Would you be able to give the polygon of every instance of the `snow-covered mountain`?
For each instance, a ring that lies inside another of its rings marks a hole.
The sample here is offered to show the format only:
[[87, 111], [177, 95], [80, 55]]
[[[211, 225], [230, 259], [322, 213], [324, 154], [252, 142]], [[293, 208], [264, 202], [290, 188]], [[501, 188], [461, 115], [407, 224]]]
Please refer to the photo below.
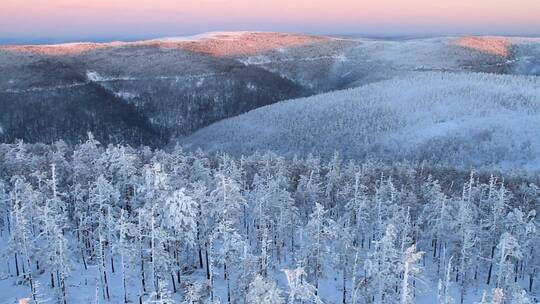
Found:
[[213, 50], [220, 50], [228, 46], [231, 53], [254, 52], [255, 47], [281, 47], [286, 44], [309, 43], [310, 36], [275, 35], [264, 34], [270, 41], [266, 46], [251, 35], [233, 35], [241, 41], [228, 40], [221, 35], [182, 41], [167, 39], [128, 43], [120, 42], [101, 44], [78, 43], [47, 46], [7, 46], [0, 49], [0, 63], [3, 71], [0, 76], [0, 105], [8, 110], [0, 114], [0, 120], [6, 131], [1, 139], [9, 141], [19, 138], [31, 141], [50, 141], [61, 138], [75, 143], [85, 136], [86, 131], [92, 131], [96, 137], [104, 142], [119, 142], [160, 145], [168, 141], [170, 135], [184, 134], [222, 118], [238, 114], [250, 109], [284, 99], [309, 94], [307, 90], [292, 82], [258, 67], [246, 66], [232, 58], [213, 54]]
[[205, 150], [222, 151], [238, 154], [269, 150], [288, 155], [304, 155], [308, 153], [331, 155], [335, 150], [347, 157], [421, 161], [425, 160], [442, 165], [451, 165], [459, 167], [481, 166], [516, 169], [539, 169], [540, 141], [540, 78], [528, 76], [506, 76], [477, 73], [421, 72], [364, 86], [359, 88], [333, 92], [306, 98], [287, 101], [264, 107], [233, 118], [216, 123], [195, 133], [183, 141], [193, 148], [201, 147]]
[[283, 100], [312, 95], [338, 89], [355, 87], [420, 71], [466, 71], [511, 74], [539, 74], [540, 43], [532, 39], [492, 37], [462, 38], [450, 37], [399, 41], [354, 39], [262, 32], [220, 32], [187, 37], [166, 38], [145, 41], [100, 43], [77, 43], [50, 45], [0, 46], [0, 107], [5, 110], [0, 113], [0, 124], [3, 128], [0, 140], [11, 142], [18, 138], [33, 142], [50, 142], [60, 138], [70, 142], [79, 142], [91, 130], [101, 142], [140, 144], [160, 146], [175, 138], [189, 134], [214, 122]]

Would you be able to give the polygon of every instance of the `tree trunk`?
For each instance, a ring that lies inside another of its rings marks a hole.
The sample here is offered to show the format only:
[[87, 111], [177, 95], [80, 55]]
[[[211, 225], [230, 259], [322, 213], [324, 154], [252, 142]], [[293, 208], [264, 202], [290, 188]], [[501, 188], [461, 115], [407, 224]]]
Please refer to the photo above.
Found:
[[536, 269], [534, 269], [532, 273], [529, 274], [529, 293], [533, 292], [532, 291], [533, 284], [534, 282], [534, 278], [536, 273]]
[[65, 280], [63, 276], [63, 274], [60, 283], [62, 291], [63, 304], [67, 304], [67, 296]]
[[17, 278], [20, 274], [18, 262], [18, 255], [16, 252], [14, 256], [15, 262], [16, 274]]
[[206, 245], [205, 247], [205, 254], [206, 266], [206, 270], [207, 280], [210, 280], [210, 271], [209, 262], [208, 249]]
[[105, 295], [107, 300], [111, 299], [110, 298], [108, 282], [107, 273], [105, 269], [104, 268], [103, 275], [104, 281], [105, 287], [104, 285], [105, 289]]
[[124, 303], [128, 303], [127, 294], [126, 278], [125, 269], [124, 256], [122, 253], [121, 258], [121, 264], [122, 278], [124, 297]]
[[342, 299], [342, 303], [345, 304], [346, 302], [346, 283], [347, 285], [346, 278], [346, 263], [345, 266], [343, 269], [343, 286]]
[[199, 268], [203, 268], [203, 264], [202, 249], [200, 245], [199, 246], [198, 250], [199, 264]]
[[490, 264], [488, 273], [487, 280], [486, 284], [489, 285], [491, 281], [492, 272], [493, 264], [493, 260], [496, 247], [494, 246], [492, 246], [491, 255]]
[[81, 256], [83, 263], [85, 271], [86, 270], [88, 270], [87, 264], [86, 261], [84, 252], [81, 246]]
[[143, 253], [142, 248], [141, 246], [140, 255], [140, 268], [141, 282], [143, 290], [143, 292], [146, 292], [145, 272], [144, 263], [144, 257]]
[[224, 268], [225, 277], [227, 284], [227, 299], [228, 303], [231, 303], [230, 283], [230, 279], [228, 273], [227, 267], [226, 266], [226, 262]]
[[176, 283], [174, 275], [174, 273], [171, 273], [171, 280], [173, 288], [173, 293], [176, 293], [177, 292]]

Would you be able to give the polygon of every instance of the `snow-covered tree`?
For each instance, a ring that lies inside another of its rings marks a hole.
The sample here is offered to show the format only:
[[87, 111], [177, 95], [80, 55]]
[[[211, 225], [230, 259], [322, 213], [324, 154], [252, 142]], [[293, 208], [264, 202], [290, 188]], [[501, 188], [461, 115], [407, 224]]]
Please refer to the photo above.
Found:
[[335, 236], [335, 222], [327, 216], [326, 217], [327, 212], [321, 204], [316, 203], [313, 211], [310, 215], [303, 234], [305, 236], [304, 243], [304, 251], [302, 255], [303, 262], [304, 262], [307, 269], [308, 276], [312, 281], [315, 288], [315, 293], [318, 293], [320, 277], [324, 274], [324, 266], [323, 262], [330, 252], [329, 242]]
[[[173, 267], [176, 269], [177, 281], [181, 283], [181, 273], [183, 265], [182, 260], [182, 249], [187, 247], [192, 248], [195, 244], [197, 232], [197, 226], [196, 222], [198, 217], [198, 212], [199, 208], [196, 201], [187, 195], [186, 196], [184, 188], [183, 189], [173, 191], [165, 200], [165, 209], [163, 213], [164, 223], [170, 232], [170, 236], [169, 236], [174, 244], [174, 256], [176, 256], [176, 260]], [[173, 278], [172, 282], [173, 286], [173, 291], [176, 292], [176, 286]]]
[[417, 252], [415, 244], [406, 249], [403, 253], [402, 260], [402, 272], [401, 297], [400, 303], [405, 304], [414, 303], [414, 287], [411, 283], [420, 272], [422, 267], [418, 264], [424, 252]]
[[282, 269], [286, 277], [289, 289], [289, 293], [287, 303], [292, 304], [297, 303], [298, 300], [302, 302], [309, 301], [311, 303], [321, 304], [323, 303], [317, 294], [316, 288], [312, 285], [306, 282], [304, 278], [306, 275], [305, 271], [301, 267], [293, 269]]
[[119, 218], [117, 223], [116, 230], [117, 236], [113, 245], [113, 253], [117, 254], [120, 258], [120, 262], [123, 294], [124, 303], [129, 303], [128, 284], [129, 278], [128, 271], [134, 268], [130, 266], [135, 264], [136, 260], [136, 249], [132, 241], [136, 235], [136, 228], [134, 224], [130, 222], [129, 216], [125, 210], [121, 209]]
[[375, 250], [367, 261], [365, 266], [370, 287], [367, 290], [366, 296], [369, 302], [380, 303], [398, 303], [400, 299], [397, 293], [398, 288], [401, 282], [400, 277], [401, 269], [400, 271], [401, 259], [398, 241], [398, 231], [394, 225], [389, 224], [381, 240], [376, 243]]
[[274, 282], [270, 282], [264, 279], [261, 275], [257, 275], [249, 287], [249, 290], [246, 297], [246, 304], [284, 304], [285, 300], [281, 294], [281, 292]]
[[501, 239], [497, 247], [497, 253], [496, 257], [498, 258], [497, 269], [497, 281], [496, 286], [504, 291], [508, 291], [513, 284], [514, 278], [514, 270], [515, 264], [520, 258], [521, 260], [523, 254], [521, 250], [521, 247], [517, 241], [512, 235], [508, 233], [504, 233], [501, 237]]
[[445, 272], [444, 281], [443, 279], [439, 279], [438, 288], [438, 304], [454, 304], [454, 300], [450, 293], [451, 282], [451, 278], [452, 262], [453, 257], [450, 257]]

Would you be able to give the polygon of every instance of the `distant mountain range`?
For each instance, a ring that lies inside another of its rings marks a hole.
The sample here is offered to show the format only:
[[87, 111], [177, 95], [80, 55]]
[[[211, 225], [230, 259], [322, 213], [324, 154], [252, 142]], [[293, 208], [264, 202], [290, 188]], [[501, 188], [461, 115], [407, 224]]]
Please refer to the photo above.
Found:
[[124, 143], [136, 145], [164, 146], [215, 122], [284, 100], [313, 95], [335, 90], [358, 87], [371, 83], [426, 72], [485, 72], [501, 74], [540, 75], [540, 39], [493, 37], [435, 38], [394, 41], [370, 39], [354, 39], [261, 32], [223, 32], [188, 37], [170, 38], [131, 42], [91, 43], [75, 43], [52, 45], [0, 45], [0, 142], [12, 142], [19, 138], [29, 142], [50, 142], [60, 139], [73, 143], [83, 140], [90, 131], [102, 143]]

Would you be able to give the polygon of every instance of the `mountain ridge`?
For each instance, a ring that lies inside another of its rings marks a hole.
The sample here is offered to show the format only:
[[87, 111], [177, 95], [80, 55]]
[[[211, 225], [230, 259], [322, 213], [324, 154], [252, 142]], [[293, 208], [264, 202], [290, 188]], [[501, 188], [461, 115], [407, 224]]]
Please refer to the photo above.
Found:
[[[363, 85], [423, 71], [484, 72], [503, 74], [540, 75], [540, 43], [526, 38], [507, 38], [514, 42], [502, 44], [503, 56], [481, 48], [503, 38], [475, 38], [471, 44], [459, 45], [454, 38], [446, 37], [400, 41], [353, 39], [270, 32], [253, 32], [225, 33], [220, 32], [187, 37], [158, 39], [135, 42], [114, 42], [107, 44], [74, 43], [43, 46], [0, 46], [0, 106], [8, 110], [0, 114], [0, 123], [4, 131], [0, 136], [0, 140], [12, 142], [18, 138], [31, 142], [60, 139], [56, 134], [63, 134], [66, 141], [75, 143], [85, 139], [88, 131], [96, 133], [97, 139], [105, 143], [123, 143], [155, 145], [164, 145], [217, 121], [280, 101]], [[99, 104], [105, 100], [129, 108], [142, 118], [140, 126], [124, 126], [110, 129], [115, 134], [109, 137], [99, 130], [98, 121], [106, 128], [117, 124], [109, 119], [115, 116], [122, 117], [124, 113], [104, 113], [90, 103]], [[64, 110], [82, 105], [94, 112], [81, 118], [73, 117], [77, 111], [32, 116], [39, 120], [39, 129], [21, 133], [26, 112], [38, 103], [45, 108], [65, 104]], [[93, 126], [86, 130], [62, 127], [62, 120], [75, 121], [80, 119], [83, 126]], [[125, 135], [118, 132], [131, 128], [138, 131], [141, 136]], [[161, 134], [157, 140], [142, 134]], [[94, 100], [105, 93], [104, 100]]]

